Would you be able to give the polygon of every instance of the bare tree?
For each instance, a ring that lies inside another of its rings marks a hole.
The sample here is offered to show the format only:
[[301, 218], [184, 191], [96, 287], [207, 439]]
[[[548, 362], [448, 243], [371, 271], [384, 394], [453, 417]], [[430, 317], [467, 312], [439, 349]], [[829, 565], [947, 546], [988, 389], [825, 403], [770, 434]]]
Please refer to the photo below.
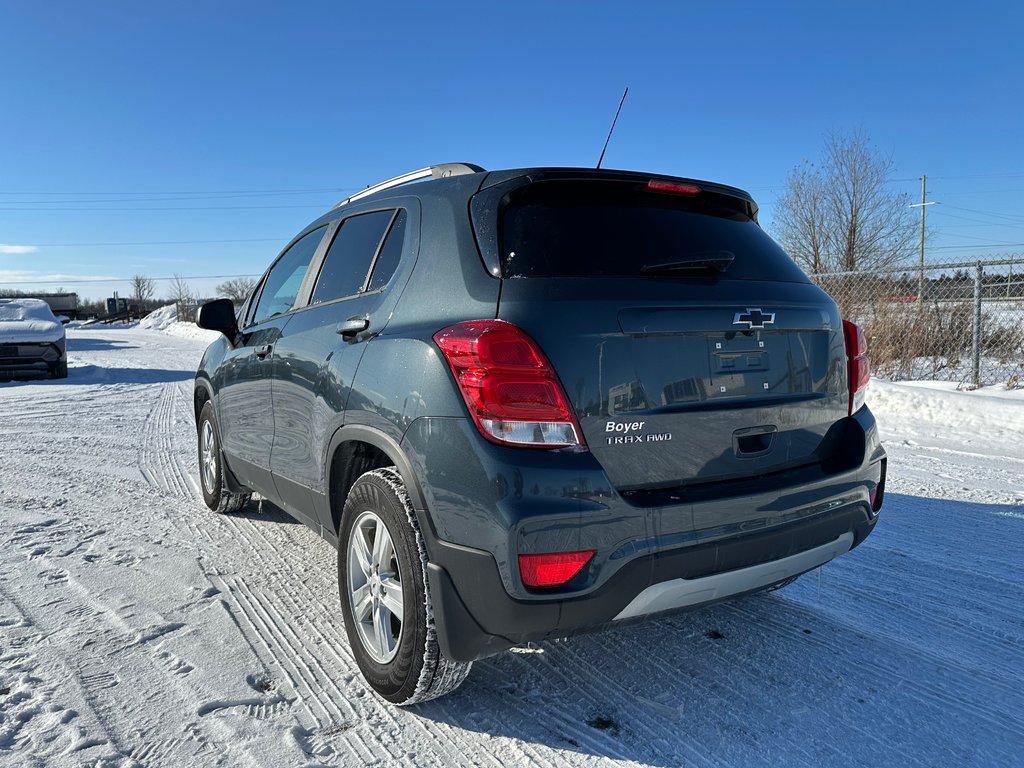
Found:
[[245, 301], [255, 286], [256, 280], [243, 277], [230, 279], [218, 285], [216, 288], [217, 295], [230, 299], [236, 306]]
[[804, 268], [813, 273], [879, 269], [898, 264], [913, 254], [917, 232], [908, 194], [890, 190], [888, 182], [895, 165], [891, 158], [883, 156], [873, 150], [866, 135], [859, 131], [848, 136], [833, 134], [826, 141], [820, 166], [805, 163], [791, 171], [785, 191], [778, 201], [773, 231], [782, 245]]
[[151, 279], [137, 273], [131, 280], [131, 284], [133, 303], [137, 304], [140, 311], [144, 311], [147, 303], [151, 301], [155, 293], [155, 282]]
[[194, 320], [195, 306], [195, 300], [192, 294], [191, 288], [183, 276], [178, 273], [175, 273], [170, 283], [170, 292], [169, 297], [176, 305], [178, 321], [189, 321]]
[[784, 249], [799, 263], [814, 275], [825, 270], [827, 241], [825, 208], [826, 186], [822, 176], [811, 163], [805, 162], [792, 170], [787, 181], [786, 191], [778, 203], [774, 225], [776, 235]]

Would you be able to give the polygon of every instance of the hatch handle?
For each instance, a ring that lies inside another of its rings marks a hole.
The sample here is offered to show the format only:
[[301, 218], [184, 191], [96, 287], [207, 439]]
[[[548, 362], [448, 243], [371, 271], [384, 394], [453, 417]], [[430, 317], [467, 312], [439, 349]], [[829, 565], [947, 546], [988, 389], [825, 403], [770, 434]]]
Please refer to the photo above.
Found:
[[733, 442], [735, 454], [738, 458], [753, 458], [767, 454], [771, 450], [778, 428], [774, 425], [763, 425], [760, 426], [736, 430], [733, 434]]

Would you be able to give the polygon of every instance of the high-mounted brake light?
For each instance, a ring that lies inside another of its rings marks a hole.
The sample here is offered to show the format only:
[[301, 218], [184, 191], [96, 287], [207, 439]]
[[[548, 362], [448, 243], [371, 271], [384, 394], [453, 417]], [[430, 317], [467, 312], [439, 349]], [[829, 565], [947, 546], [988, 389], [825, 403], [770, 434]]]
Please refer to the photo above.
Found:
[[595, 553], [594, 550], [541, 554], [519, 555], [519, 563], [521, 578], [524, 585], [533, 588], [540, 588], [560, 586], [574, 578], [592, 558]]
[[650, 180], [647, 185], [647, 189], [651, 191], [673, 194], [692, 196], [699, 194], [702, 191], [700, 187], [692, 184], [654, 180]]
[[479, 320], [460, 323], [437, 332], [433, 337], [448, 362], [474, 422], [484, 437], [493, 442], [506, 445], [553, 448], [585, 445], [577, 420], [562, 386], [551, 365], [535, 342], [516, 325], [500, 320]]
[[870, 367], [866, 340], [862, 329], [849, 321], [843, 320], [844, 337], [848, 366], [849, 412], [850, 416], [864, 404], [865, 392], [870, 380]]

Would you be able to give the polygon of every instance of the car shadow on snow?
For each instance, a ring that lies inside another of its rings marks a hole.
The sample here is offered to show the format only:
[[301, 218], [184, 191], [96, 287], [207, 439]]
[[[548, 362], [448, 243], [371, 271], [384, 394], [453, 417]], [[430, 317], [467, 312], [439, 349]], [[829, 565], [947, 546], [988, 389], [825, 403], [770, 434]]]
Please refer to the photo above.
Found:
[[784, 589], [591, 635], [511, 651], [476, 663], [468, 682], [450, 696], [410, 708], [417, 716], [492, 735], [497, 750], [503, 739], [652, 766], [713, 765], [1010, 765], [1024, 741], [1024, 673], [1018, 655], [1024, 632], [1017, 585], [1024, 577], [1024, 506], [967, 503], [890, 494], [876, 531], [861, 547]]
[[120, 351], [125, 351], [134, 349], [138, 349], [141, 345], [123, 340], [97, 338], [93, 337], [80, 337], [72, 335], [68, 338], [67, 345], [69, 352]]
[[41, 377], [27, 377], [8, 380], [0, 379], [0, 386], [11, 385], [42, 385], [63, 387], [80, 385], [113, 384], [151, 384], [184, 381], [194, 379], [195, 371], [151, 368], [128, 368], [106, 367], [91, 365], [80, 365], [69, 368], [68, 377], [64, 379], [52, 379]]
[[239, 511], [231, 513], [231, 517], [245, 519], [260, 523], [276, 523], [290, 525], [302, 525], [299, 521], [271, 502], [265, 501], [261, 504], [257, 498], [251, 501]]

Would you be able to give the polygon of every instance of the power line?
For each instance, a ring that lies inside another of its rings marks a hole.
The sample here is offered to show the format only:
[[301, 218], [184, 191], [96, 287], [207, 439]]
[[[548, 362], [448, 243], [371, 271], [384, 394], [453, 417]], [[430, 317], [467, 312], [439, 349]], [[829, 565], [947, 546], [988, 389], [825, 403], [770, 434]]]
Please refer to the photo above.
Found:
[[993, 189], [971, 190], [959, 190], [947, 191], [943, 190], [941, 193], [943, 197], [951, 195], [969, 195], [992, 194], [1017, 193], [1024, 192], [1024, 188], [1014, 188], [1010, 189]]
[[1014, 220], [998, 221], [986, 220], [950, 213], [948, 210], [938, 209], [932, 214], [939, 214], [943, 219], [950, 218], [975, 223], [954, 225], [943, 224], [943, 229], [964, 228], [975, 228], [979, 227], [996, 228], [1024, 229], [1024, 220]]
[[54, 243], [30, 243], [34, 247], [89, 247], [136, 246], [169, 245], [209, 244], [230, 243], [263, 242], [283, 241], [287, 238], [279, 237], [267, 238], [229, 239], [201, 240], [155, 241], [119, 242], [106, 242]]
[[346, 188], [330, 187], [328, 188], [271, 189], [243, 190], [207, 190], [191, 191], [181, 190], [159, 191], [138, 191], [110, 190], [93, 192], [80, 190], [70, 191], [9, 190], [5, 191], [0, 191], [0, 195], [139, 195], [143, 196], [152, 195], [223, 195], [227, 196], [244, 195], [298, 194], [305, 193], [345, 191], [359, 188]]
[[946, 207], [956, 210], [979, 214], [1001, 219], [1017, 222], [1024, 222], [1024, 216], [1017, 215], [985, 210], [975, 209], [952, 205], [947, 205]]
[[283, 196], [289, 194], [323, 194], [327, 192], [338, 194], [357, 190], [359, 188], [335, 188], [337, 189], [281, 193], [248, 193], [226, 194], [196, 195], [161, 197], [152, 196], [132, 198], [118, 198], [79, 200], [72, 199], [54, 200], [6, 200], [0, 201], [5, 205], [43, 205], [72, 204], [88, 204], [130, 202], [196, 201], [209, 199], [216, 200], [235, 198], [244, 198]]
[[[71, 285], [93, 283], [130, 283], [135, 278], [119, 278], [101, 277], [99, 278], [56, 279], [2, 281], [2, 285], [54, 284], [63, 285]], [[258, 278], [261, 274], [235, 274], [233, 275], [211, 275], [158, 277], [146, 278], [154, 281], [195, 280], [243, 278]]]
[[972, 179], [981, 178], [1019, 178], [1024, 177], [1024, 172], [1018, 171], [984, 174], [953, 175], [941, 176], [932, 176], [931, 179], [952, 180]]
[[1016, 243], [984, 244], [959, 245], [945, 246], [933, 246], [928, 250], [959, 250], [986, 249], [1016, 247], [1023, 247], [1024, 243]]
[[245, 210], [302, 208], [323, 210], [325, 205], [269, 205], [247, 206], [210, 206], [188, 207], [184, 206], [168, 207], [127, 207], [93, 208], [59, 208], [37, 207], [0, 207], [0, 211], [22, 212], [27, 211], [39, 211], [54, 212], [59, 211], [82, 212], [122, 212], [145, 211], [185, 211], [208, 210]]

